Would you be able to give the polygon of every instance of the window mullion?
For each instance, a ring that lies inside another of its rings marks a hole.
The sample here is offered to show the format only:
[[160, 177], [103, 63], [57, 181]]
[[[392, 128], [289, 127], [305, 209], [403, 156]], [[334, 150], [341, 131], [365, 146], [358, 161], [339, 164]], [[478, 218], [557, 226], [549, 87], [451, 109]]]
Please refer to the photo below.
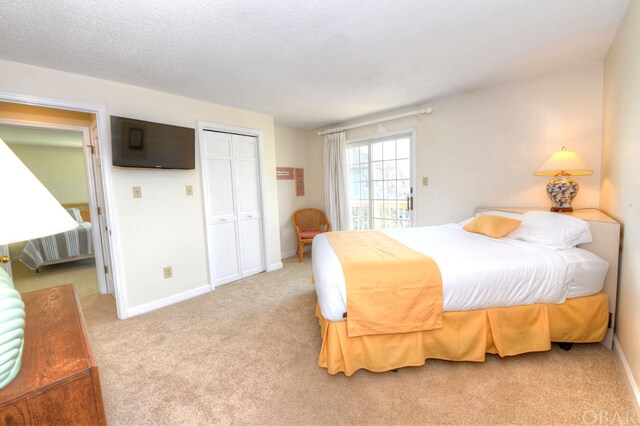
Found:
[[368, 218], [369, 224], [368, 228], [369, 230], [373, 229], [373, 221], [372, 217], [373, 207], [373, 176], [372, 171], [373, 173], [372, 166], [372, 147], [373, 143], [368, 141], [369, 158], [368, 156], [369, 178], [369, 205], [368, 209], [369, 213]]

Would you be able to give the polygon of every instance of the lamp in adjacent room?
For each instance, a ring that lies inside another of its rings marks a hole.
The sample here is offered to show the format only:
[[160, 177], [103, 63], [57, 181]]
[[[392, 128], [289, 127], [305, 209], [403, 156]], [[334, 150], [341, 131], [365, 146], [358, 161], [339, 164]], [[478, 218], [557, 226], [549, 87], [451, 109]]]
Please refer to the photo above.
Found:
[[[1, 186], [0, 197], [2, 201], [0, 209], [0, 246], [62, 232], [76, 228], [78, 224], [0, 138], [0, 182]], [[14, 289], [11, 276], [0, 266], [0, 390], [8, 385], [18, 374], [20, 370], [24, 338], [25, 314], [24, 305], [18, 292]], [[7, 263], [11, 260], [6, 256], [1, 256], [0, 262]]]
[[567, 150], [565, 146], [560, 151], [556, 151], [550, 156], [545, 161], [534, 174], [538, 176], [554, 176], [553, 180], [547, 184], [546, 190], [548, 195], [552, 202], [551, 211], [560, 212], [569, 212], [573, 211], [571, 203], [578, 192], [579, 188], [579, 184], [570, 178], [573, 176], [590, 175], [594, 172], [589, 169], [585, 162], [573, 151]]

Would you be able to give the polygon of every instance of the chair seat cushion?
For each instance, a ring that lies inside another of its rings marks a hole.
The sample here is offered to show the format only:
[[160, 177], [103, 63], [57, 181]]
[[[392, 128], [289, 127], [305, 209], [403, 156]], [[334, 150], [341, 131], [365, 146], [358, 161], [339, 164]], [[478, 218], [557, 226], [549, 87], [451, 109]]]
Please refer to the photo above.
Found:
[[322, 233], [326, 231], [301, 231], [300, 234], [301, 239], [312, 239], [317, 235]]

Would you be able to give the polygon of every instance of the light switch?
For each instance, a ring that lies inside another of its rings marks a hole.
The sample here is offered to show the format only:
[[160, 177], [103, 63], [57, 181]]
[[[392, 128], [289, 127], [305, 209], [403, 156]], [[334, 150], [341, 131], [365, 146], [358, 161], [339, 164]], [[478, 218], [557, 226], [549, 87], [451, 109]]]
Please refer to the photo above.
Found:
[[193, 190], [192, 185], [187, 185], [186, 188], [186, 195], [189, 196], [193, 196]]
[[422, 184], [423, 186], [427, 186], [428, 184], [428, 177], [423, 177], [422, 180]]
[[141, 186], [134, 186], [133, 189], [133, 197], [136, 198], [142, 198]]

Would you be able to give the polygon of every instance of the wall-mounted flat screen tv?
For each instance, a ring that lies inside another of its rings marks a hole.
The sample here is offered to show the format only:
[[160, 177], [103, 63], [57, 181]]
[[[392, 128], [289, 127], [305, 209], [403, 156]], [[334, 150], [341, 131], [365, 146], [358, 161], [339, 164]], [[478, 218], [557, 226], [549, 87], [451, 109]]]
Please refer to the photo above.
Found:
[[113, 166], [143, 168], [174, 169], [195, 169], [195, 129], [119, 117], [111, 115], [112, 158], [113, 156]]

